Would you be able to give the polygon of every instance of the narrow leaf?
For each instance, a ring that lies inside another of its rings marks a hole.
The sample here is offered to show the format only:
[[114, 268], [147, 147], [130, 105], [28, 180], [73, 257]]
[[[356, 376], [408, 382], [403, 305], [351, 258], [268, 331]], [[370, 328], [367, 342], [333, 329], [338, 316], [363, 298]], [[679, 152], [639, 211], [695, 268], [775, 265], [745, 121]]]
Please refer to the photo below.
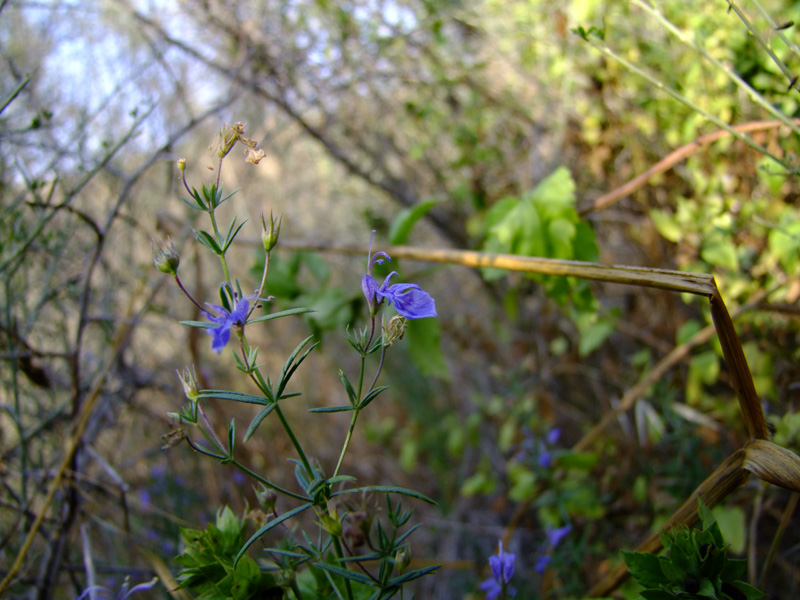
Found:
[[250, 324], [258, 322], [262, 322], [293, 315], [303, 314], [307, 313], [314, 312], [314, 309], [306, 308], [294, 308], [258, 317], [247, 321], [246, 324]]
[[346, 579], [367, 585], [369, 585], [373, 583], [371, 579], [363, 573], [352, 571], [339, 567], [325, 563], [314, 563], [314, 566]]
[[310, 502], [299, 506], [287, 512], [272, 520], [256, 532], [242, 547], [234, 560], [234, 565], [238, 562], [252, 544], [269, 531], [278, 525], [291, 518], [299, 514], [313, 506]]
[[199, 399], [208, 399], [213, 398], [229, 400], [245, 403], [261, 405], [264, 406], [270, 403], [268, 400], [261, 396], [257, 396], [238, 392], [223, 390], [201, 390], [198, 396]]
[[339, 491], [332, 494], [332, 497], [344, 494], [371, 492], [403, 495], [420, 500], [432, 505], [436, 505], [436, 502], [419, 492], [405, 488], [394, 486], [366, 486]]
[[274, 409], [278, 405], [274, 401], [273, 403], [266, 405], [256, 416], [252, 421], [242, 441], [247, 442], [254, 433], [261, 423]]

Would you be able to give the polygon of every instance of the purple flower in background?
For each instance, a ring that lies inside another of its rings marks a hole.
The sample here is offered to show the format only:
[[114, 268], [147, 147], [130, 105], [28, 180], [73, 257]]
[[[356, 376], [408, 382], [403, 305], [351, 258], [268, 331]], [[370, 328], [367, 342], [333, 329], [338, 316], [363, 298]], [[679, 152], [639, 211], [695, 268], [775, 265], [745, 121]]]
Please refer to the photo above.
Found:
[[390, 256], [384, 252], [371, 253], [372, 235], [371, 236], [369, 251], [367, 272], [362, 279], [362, 289], [368, 303], [372, 315], [376, 314], [383, 300], [387, 300], [389, 305], [393, 304], [399, 314], [408, 319], [416, 319], [430, 317], [436, 317], [435, 302], [431, 296], [417, 285], [400, 283], [389, 285], [390, 278], [398, 273], [393, 270], [379, 287], [372, 274], [375, 264], [383, 264], [385, 260], [391, 260]]
[[547, 543], [544, 549], [545, 554], [541, 555], [537, 560], [535, 567], [536, 573], [543, 574], [552, 559], [551, 553], [571, 531], [572, 527], [569, 524], [559, 528], [546, 527], [545, 531]]
[[492, 600], [503, 594], [515, 595], [515, 591], [507, 586], [514, 573], [514, 568], [515, 554], [504, 552], [502, 542], [500, 540], [498, 554], [490, 557], [489, 561], [493, 577], [486, 580], [480, 584], [479, 588], [483, 591], [487, 592], [487, 600]]
[[234, 310], [230, 312], [222, 306], [218, 305], [206, 304], [214, 310], [214, 313], [206, 310], [206, 316], [213, 322], [218, 325], [207, 329], [212, 338], [212, 350], [219, 354], [229, 341], [231, 328], [235, 326], [239, 327], [243, 326], [248, 315], [250, 306], [249, 303], [255, 296], [246, 296], [237, 300]]
[[546, 528], [546, 535], [550, 548], [556, 548], [565, 537], [571, 532], [572, 526], [569, 524], [559, 528]]
[[107, 588], [98, 585], [90, 586], [80, 594], [76, 600], [84, 600], [93, 596], [98, 598], [102, 598], [108, 600], [126, 600], [132, 595], [136, 593], [149, 590], [155, 586], [158, 581], [157, 576], [148, 582], [137, 584], [130, 588], [130, 577], [126, 578], [117, 594]]
[[561, 432], [560, 428], [553, 428], [546, 433], [545, 441], [540, 443], [540, 448], [538, 458], [538, 464], [542, 467], [546, 468], [552, 466], [552, 454], [550, 447], [555, 445], [559, 440]]

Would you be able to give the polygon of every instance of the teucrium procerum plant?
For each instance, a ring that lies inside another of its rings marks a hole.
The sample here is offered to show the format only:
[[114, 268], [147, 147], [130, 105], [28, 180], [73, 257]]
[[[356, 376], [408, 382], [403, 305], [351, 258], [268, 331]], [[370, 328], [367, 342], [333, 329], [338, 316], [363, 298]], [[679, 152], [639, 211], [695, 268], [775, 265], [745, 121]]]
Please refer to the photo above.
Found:
[[[378, 384], [388, 348], [403, 335], [406, 320], [436, 316], [434, 300], [416, 284], [390, 283], [395, 271], [379, 286], [372, 275], [373, 266], [391, 258], [384, 252], [368, 253], [366, 271], [361, 282], [368, 306], [368, 323], [362, 330], [346, 332], [346, 339], [360, 358], [358, 374], [352, 381], [343, 370], [338, 372], [348, 400], [345, 405], [314, 408], [306, 418], [325, 418], [318, 413], [351, 412], [350, 425], [342, 435], [338, 461], [327, 469], [306, 453], [298, 428], [289, 421], [281, 405], [301, 395], [290, 390], [290, 382], [316, 345], [310, 336], [298, 343], [277, 376], [264, 373], [258, 359], [259, 348], [251, 344], [247, 334], [275, 319], [310, 312], [303, 308], [259, 315], [269, 303], [267, 280], [270, 258], [279, 238], [282, 220], [262, 217], [262, 239], [265, 258], [260, 281], [252, 293], [245, 293], [227, 254], [244, 223], [220, 227], [215, 210], [235, 195], [223, 195], [220, 172], [224, 160], [238, 142], [246, 148], [246, 161], [255, 164], [265, 155], [245, 134], [241, 123], [222, 128], [216, 150], [218, 160], [215, 182], [198, 190], [187, 183], [185, 160], [177, 163], [188, 196], [182, 199], [192, 209], [207, 213], [212, 230], [194, 230], [196, 240], [219, 258], [223, 279], [219, 286], [219, 305], [194, 298], [181, 282], [178, 273], [180, 258], [172, 242], [154, 244], [154, 263], [159, 270], [172, 276], [189, 301], [200, 309], [205, 321], [181, 321], [186, 326], [204, 328], [210, 334], [212, 350], [218, 354], [230, 346], [238, 370], [257, 387], [258, 394], [200, 388], [193, 365], [178, 373], [189, 405], [170, 415], [184, 425], [183, 439], [197, 452], [237, 469], [253, 480], [264, 515], [258, 531], [248, 539], [243, 536], [244, 526], [228, 513], [220, 513], [216, 523], [205, 530], [185, 530], [183, 537], [187, 547], [177, 561], [184, 567], [179, 576], [182, 586], [200, 594], [212, 589], [232, 597], [253, 597], [275, 587], [298, 598], [331, 596], [350, 599], [355, 597], [390, 598], [406, 583], [433, 571], [436, 567], [407, 571], [410, 552], [407, 538], [415, 527], [406, 528], [411, 514], [390, 496], [403, 495], [429, 502], [421, 493], [389, 485], [350, 487], [355, 478], [341, 474], [359, 414], [387, 388]], [[229, 400], [261, 407], [241, 439], [246, 443], [268, 416], [276, 417], [293, 447], [296, 484], [278, 483], [251, 470], [236, 458], [235, 445], [238, 441], [235, 420], [231, 420], [226, 441], [218, 437], [202, 404], [209, 399]], [[318, 530], [313, 534], [290, 527], [287, 521], [311, 508], [315, 512]], [[386, 495], [386, 523], [376, 518], [373, 506], [362, 499], [370, 492]], [[268, 549], [254, 562], [247, 552], [257, 539]], [[262, 573], [257, 564], [273, 568], [276, 575]], [[398, 314], [387, 319], [387, 306], [393, 306]], [[346, 500], [359, 498], [357, 511]], [[279, 544], [273, 547], [271, 534], [278, 534]]]

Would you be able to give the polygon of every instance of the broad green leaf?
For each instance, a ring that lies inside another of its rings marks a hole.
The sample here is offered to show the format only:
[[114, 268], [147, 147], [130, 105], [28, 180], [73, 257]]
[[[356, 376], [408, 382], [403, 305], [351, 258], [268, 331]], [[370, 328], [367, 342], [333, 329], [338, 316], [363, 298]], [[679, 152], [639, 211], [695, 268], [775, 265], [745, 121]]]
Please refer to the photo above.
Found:
[[701, 258], [710, 264], [716, 266], [732, 271], [738, 270], [739, 264], [734, 243], [729, 240], [717, 239], [710, 241], [704, 245], [701, 251]]
[[433, 201], [425, 201], [417, 204], [400, 212], [391, 224], [389, 232], [389, 242], [393, 245], [401, 245], [406, 243], [413, 226], [435, 206], [439, 202]]
[[658, 209], [650, 211], [650, 216], [655, 227], [662, 237], [672, 242], [676, 243], [680, 241], [683, 237], [685, 230], [675, 219], [673, 215], [664, 211]]

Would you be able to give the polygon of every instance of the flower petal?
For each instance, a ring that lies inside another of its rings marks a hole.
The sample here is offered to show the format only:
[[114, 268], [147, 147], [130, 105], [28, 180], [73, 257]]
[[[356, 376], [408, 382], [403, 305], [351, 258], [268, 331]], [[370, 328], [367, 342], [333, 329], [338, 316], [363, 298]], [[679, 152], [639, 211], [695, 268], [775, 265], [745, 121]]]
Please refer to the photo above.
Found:
[[369, 274], [365, 274], [362, 279], [362, 289], [368, 303], [374, 300], [378, 287], [377, 283], [373, 277]]
[[402, 283], [389, 285], [390, 278], [398, 273], [393, 271], [387, 277], [376, 293], [379, 299], [387, 298], [389, 305], [394, 304], [395, 308], [399, 314], [409, 319], [415, 319], [438, 316], [435, 309], [435, 302], [430, 295], [415, 284]]
[[481, 583], [478, 588], [488, 594], [486, 596], [487, 600], [492, 600], [500, 595], [502, 591], [500, 584], [493, 578], [489, 578]]

